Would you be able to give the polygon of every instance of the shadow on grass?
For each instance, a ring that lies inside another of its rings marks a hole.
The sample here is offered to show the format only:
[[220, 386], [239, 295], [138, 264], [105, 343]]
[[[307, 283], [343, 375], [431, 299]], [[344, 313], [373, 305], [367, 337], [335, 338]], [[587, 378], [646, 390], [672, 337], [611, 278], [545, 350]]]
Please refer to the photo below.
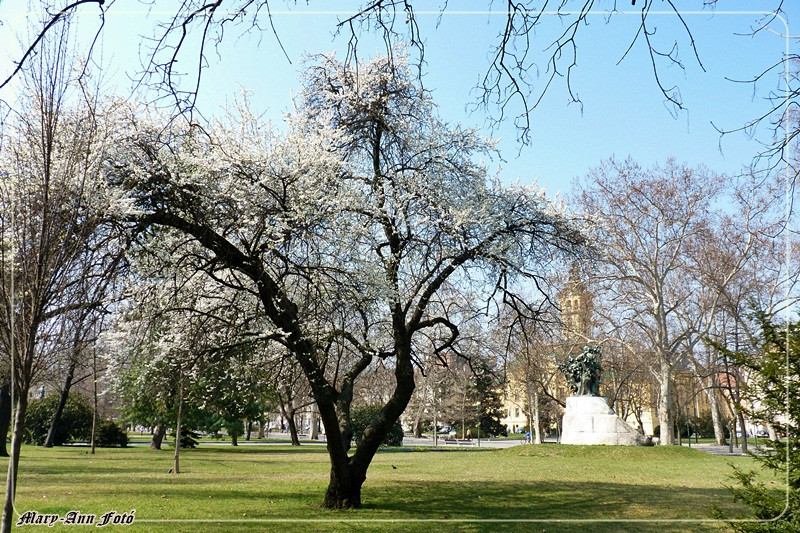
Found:
[[[182, 484], [169, 487], [137, 487], [136, 500], [158, 501], [162, 494], [186, 503], [172, 518], [247, 519], [283, 519], [289, 522], [268, 522], [245, 524], [203, 524], [203, 531], [358, 531], [437, 532], [462, 531], [625, 532], [719, 531], [722, 523], [702, 522], [710, 518], [709, 509], [714, 502], [730, 509], [730, 498], [724, 489], [679, 489], [592, 482], [578, 483], [519, 483], [485, 482], [470, 484], [455, 482], [426, 482], [419, 484], [391, 483], [376, 489], [366, 488], [362, 495], [366, 504], [359, 510], [334, 511], [318, 508], [324, 494], [315, 484], [269, 486], [262, 489], [212, 489]], [[136, 505], [141, 511], [136, 518], [166, 518], [153, 509], [148, 512], [143, 505]], [[214, 501], [218, 516], [204, 509], [204, 501]], [[176, 523], [171, 531], [191, 531], [191, 525]], [[413, 522], [420, 520], [442, 520], [434, 522]], [[524, 522], [537, 519], [544, 522]], [[606, 522], [591, 522], [598, 519]]]
[[167, 496], [190, 504], [183, 511], [191, 512], [190, 516], [203, 517], [203, 501], [226, 502], [221, 508], [230, 510], [230, 519], [242, 515], [237, 509], [248, 508], [248, 516], [269, 518], [396, 519], [469, 519], [492, 520], [517, 519], [568, 519], [572, 520], [613, 519], [708, 519], [713, 504], [732, 515], [743, 510], [732, 502], [726, 489], [674, 488], [591, 482], [549, 482], [521, 483], [485, 482], [468, 484], [456, 482], [428, 482], [416, 484], [388, 483], [376, 489], [366, 488], [362, 493], [364, 504], [360, 510], [346, 512], [346, 516], [316, 507], [322, 500], [324, 488], [317, 479], [291, 484], [278, 483], [262, 488], [234, 488], [198, 486], [186, 478], [176, 478], [136, 488], [133, 492], [143, 503]]
[[646, 486], [603, 482], [538, 482], [525, 483], [481, 482], [471, 483], [430, 481], [416, 486], [398, 483], [386, 484], [378, 489], [364, 491], [365, 509], [398, 513], [419, 517], [442, 518], [460, 518], [581, 519], [605, 519], [621, 517], [636, 518], [708, 518], [710, 508], [714, 503], [723, 509], [741, 509], [732, 503], [727, 489], [661, 487], [654, 485]]
[[[481, 481], [477, 482], [437, 481], [411, 482], [381, 481], [379, 486], [366, 486], [362, 493], [364, 506], [358, 510], [332, 511], [319, 508], [326, 483], [325, 476], [298, 473], [278, 479], [274, 478], [260, 486], [227, 484], [213, 486], [188, 476], [160, 476], [145, 483], [126, 483], [102, 488], [98, 498], [107, 502], [104, 489], [124, 493], [125, 504], [138, 510], [137, 519], [252, 519], [282, 519], [290, 521], [243, 525], [241, 530], [260, 531], [437, 531], [566, 531], [610, 532], [615, 531], [712, 531], [720, 529], [718, 524], [687, 522], [664, 523], [618, 522], [590, 522], [595, 519], [608, 520], [630, 519], [693, 520], [709, 519], [711, 505], [716, 504], [730, 516], [741, 512], [725, 489], [668, 487], [601, 482], [519, 481]], [[235, 531], [233, 522], [215, 526], [203, 523], [201, 531]], [[189, 531], [200, 526], [176, 523], [170, 531]], [[577, 520], [581, 522], [502, 522], [508, 520]], [[402, 522], [409, 520], [445, 520], [441, 522]], [[155, 524], [141, 524], [141, 531], [157, 531], [147, 527]], [[373, 522], [369, 520], [400, 521], [395, 523]], [[308, 523], [307, 519], [331, 521]]]
[[[374, 463], [362, 493], [363, 509], [339, 512], [317, 508], [324, 494], [329, 469], [324, 447], [258, 446], [254, 447], [206, 447], [181, 453], [186, 475], [168, 475], [172, 451], [116, 450], [96, 456], [45, 451], [31, 460], [33, 476], [61, 475], [92, 490], [94, 502], [124, 501], [126, 506], [138, 508], [137, 519], [181, 518], [222, 519], [255, 518], [288, 520], [292, 522], [265, 522], [252, 526], [252, 531], [600, 531], [713, 531], [720, 526], [705, 524], [700, 527], [688, 522], [648, 524], [626, 522], [602, 523], [508, 523], [499, 520], [608, 519], [708, 519], [713, 504], [730, 516], [745, 511], [733, 503], [727, 490], [705, 482], [692, 486], [690, 474], [660, 485], [655, 473], [704, 472], [706, 476], [722, 467], [722, 462], [703, 453], [680, 450], [630, 450], [558, 447], [526, 448], [491, 455], [464, 450], [454, 453], [430, 454], [430, 459], [414, 454], [387, 455]], [[608, 481], [610, 475], [627, 469], [651, 473], [638, 476], [634, 482]], [[66, 500], [84, 500], [84, 495], [65, 497], [49, 492], [48, 505], [67, 506]], [[230, 531], [234, 522], [214, 527], [204, 523], [201, 531]], [[408, 519], [470, 520], [474, 522], [401, 522]], [[162, 526], [152, 523], [142, 526], [141, 531], [160, 531]], [[458, 481], [459, 472], [463, 472], [474, 481]], [[39, 486], [44, 477], [33, 480], [30, 486]], [[303, 522], [309, 518], [331, 522]], [[374, 519], [400, 522], [363, 522]]]

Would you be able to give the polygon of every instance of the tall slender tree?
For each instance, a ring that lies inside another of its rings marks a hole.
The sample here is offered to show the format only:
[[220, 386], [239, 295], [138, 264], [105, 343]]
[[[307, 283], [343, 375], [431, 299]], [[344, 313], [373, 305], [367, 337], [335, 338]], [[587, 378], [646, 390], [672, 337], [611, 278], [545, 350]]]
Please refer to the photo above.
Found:
[[107, 194], [106, 182], [100, 179], [100, 170], [114, 131], [112, 123], [99, 120], [99, 104], [82, 83], [81, 70], [74, 68], [68, 23], [49, 35], [46, 45], [24, 71], [21, 94], [16, 108], [2, 133], [0, 196], [0, 266], [0, 350], [10, 363], [14, 408], [11, 458], [8, 472], [2, 530], [8, 532], [13, 522], [13, 506], [19, 462], [19, 455], [29, 391], [35, 377], [48, 363], [54, 349], [65, 344], [59, 334], [65, 330], [61, 325], [67, 313], [93, 304], [83, 299], [72, 299], [88, 276], [82, 262], [104, 226], [110, 228], [108, 214], [115, 200]]

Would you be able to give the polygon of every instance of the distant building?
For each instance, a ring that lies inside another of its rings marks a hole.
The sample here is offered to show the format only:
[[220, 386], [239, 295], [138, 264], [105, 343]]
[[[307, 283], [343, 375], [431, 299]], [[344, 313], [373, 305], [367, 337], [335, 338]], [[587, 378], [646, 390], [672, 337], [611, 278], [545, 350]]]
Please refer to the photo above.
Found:
[[525, 385], [518, 380], [512, 373], [507, 378], [503, 396], [504, 400], [503, 411], [505, 416], [501, 419], [501, 423], [506, 425], [510, 433], [515, 433], [519, 432], [528, 425], [528, 414], [526, 413], [527, 401], [525, 391]]
[[562, 340], [573, 348], [578, 353], [591, 337], [593, 304], [593, 296], [584, 281], [577, 263], [573, 263], [571, 267], [568, 280], [564, 287], [557, 296], [558, 304], [561, 310], [562, 334]]

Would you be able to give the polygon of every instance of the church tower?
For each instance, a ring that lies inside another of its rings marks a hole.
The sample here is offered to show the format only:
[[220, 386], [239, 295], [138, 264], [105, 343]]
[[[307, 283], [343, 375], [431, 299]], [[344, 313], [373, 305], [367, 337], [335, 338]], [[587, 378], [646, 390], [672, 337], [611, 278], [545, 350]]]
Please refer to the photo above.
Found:
[[563, 340], [581, 346], [586, 343], [591, 334], [592, 296], [588, 289], [576, 261], [570, 267], [569, 279], [558, 296], [558, 302], [561, 309], [561, 317], [563, 325], [562, 336]]

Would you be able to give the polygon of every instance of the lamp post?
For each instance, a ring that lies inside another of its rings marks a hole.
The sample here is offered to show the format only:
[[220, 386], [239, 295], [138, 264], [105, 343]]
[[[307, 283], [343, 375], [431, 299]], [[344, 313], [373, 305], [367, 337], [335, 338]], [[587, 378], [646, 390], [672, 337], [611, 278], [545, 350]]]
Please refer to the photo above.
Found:
[[688, 445], [691, 449], [691, 437], [692, 439], [691, 431], [691, 427], [689, 421], [689, 408], [688, 399], [686, 399], [685, 412], [687, 432], [687, 439]]
[[434, 381], [433, 392], [433, 399], [432, 403], [433, 413], [433, 446], [436, 447], [438, 446], [437, 410], [436, 401], [436, 385]]
[[482, 408], [481, 410], [482, 404], [480, 398], [479, 400], [477, 421], [478, 419], [477, 435], [478, 437], [477, 446], [480, 447], [481, 431], [481, 414]]

